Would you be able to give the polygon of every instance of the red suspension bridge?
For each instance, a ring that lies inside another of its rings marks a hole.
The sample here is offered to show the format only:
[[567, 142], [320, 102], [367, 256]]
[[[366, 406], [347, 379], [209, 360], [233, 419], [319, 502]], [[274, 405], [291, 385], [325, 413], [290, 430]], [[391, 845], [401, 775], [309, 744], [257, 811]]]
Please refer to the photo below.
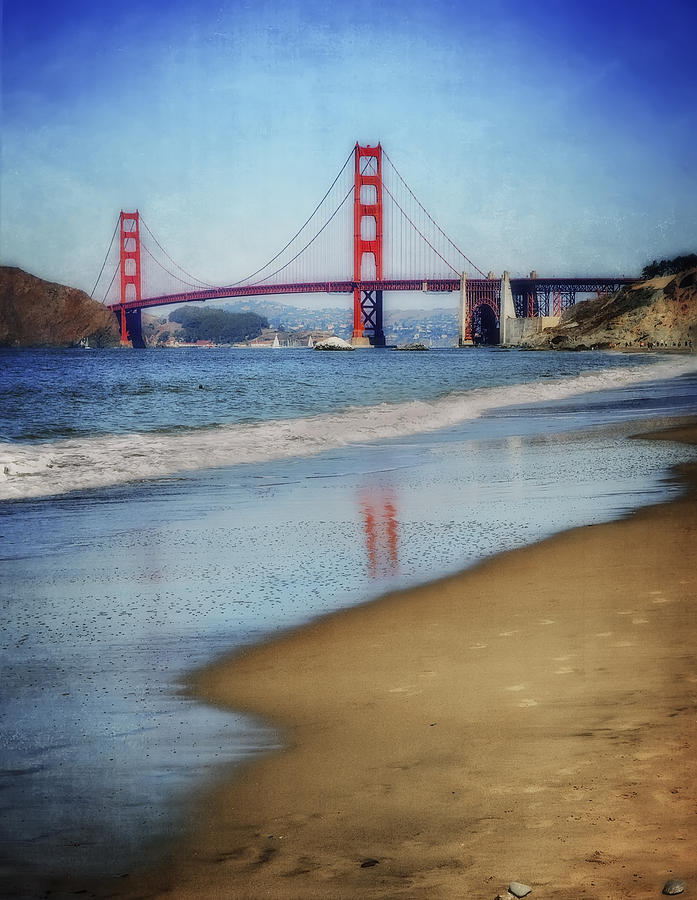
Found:
[[265, 264], [241, 280], [219, 286], [196, 277], [174, 261], [147, 226], [139, 212], [121, 212], [109, 248], [92, 293], [113, 309], [120, 323], [122, 343], [142, 348], [141, 310], [177, 303], [270, 295], [321, 293], [353, 295], [353, 345], [384, 347], [383, 294], [390, 291], [460, 292], [459, 343], [464, 346], [479, 336], [494, 344], [503, 336], [507, 319], [557, 315], [576, 302], [577, 294], [615, 291], [637, 279], [612, 276], [540, 277], [533, 271], [528, 278], [498, 278], [479, 269], [442, 229], [409, 188], [382, 146], [361, 146], [357, 143], [323, 198], [293, 237]]

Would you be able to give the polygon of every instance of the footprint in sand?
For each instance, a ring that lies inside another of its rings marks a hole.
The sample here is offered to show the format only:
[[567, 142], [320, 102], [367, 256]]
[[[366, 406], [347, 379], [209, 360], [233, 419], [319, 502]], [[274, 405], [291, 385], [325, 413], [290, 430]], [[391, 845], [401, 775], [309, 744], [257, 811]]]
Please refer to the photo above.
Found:
[[505, 637], [512, 636], [518, 633], [516, 629], [511, 631], [507, 631], [501, 632], [497, 635], [500, 636]]
[[472, 650], [476, 650], [483, 649], [487, 648], [488, 645], [483, 643], [478, 643], [476, 644], [470, 645], [469, 649]]
[[572, 655], [563, 655], [565, 656], [560, 656], [553, 658], [553, 661], [558, 662], [565, 662], [573, 658]]
[[611, 636], [613, 632], [602, 632], [600, 633], [596, 633], [595, 637], [602, 638], [607, 638]]
[[520, 708], [527, 708], [534, 707], [538, 705], [537, 701], [533, 699], [523, 699], [516, 705]]
[[564, 666], [566, 667], [561, 667], [555, 671], [555, 674], [561, 675], [570, 674], [574, 672], [575, 671], [572, 667]]
[[642, 618], [632, 619], [632, 624], [635, 625], [648, 624], [649, 619]]
[[547, 626], [548, 625], [554, 624], [554, 620], [547, 619], [543, 619], [538, 621], [538, 624], [541, 625]]
[[628, 647], [634, 646], [634, 642], [630, 641], [620, 641], [613, 644], [613, 647], [619, 648]]
[[505, 688], [507, 691], [511, 691], [515, 692], [523, 690], [526, 688], [526, 684], [516, 684], [518, 685], [509, 686]]

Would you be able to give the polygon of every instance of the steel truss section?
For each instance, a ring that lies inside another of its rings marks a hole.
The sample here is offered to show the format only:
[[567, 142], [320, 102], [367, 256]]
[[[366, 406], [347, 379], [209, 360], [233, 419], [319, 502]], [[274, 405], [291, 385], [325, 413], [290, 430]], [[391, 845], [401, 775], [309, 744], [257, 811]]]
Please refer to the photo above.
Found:
[[359, 290], [360, 296], [360, 307], [362, 327], [361, 336], [368, 337], [372, 346], [386, 346], [383, 324], [383, 292], [379, 290]]

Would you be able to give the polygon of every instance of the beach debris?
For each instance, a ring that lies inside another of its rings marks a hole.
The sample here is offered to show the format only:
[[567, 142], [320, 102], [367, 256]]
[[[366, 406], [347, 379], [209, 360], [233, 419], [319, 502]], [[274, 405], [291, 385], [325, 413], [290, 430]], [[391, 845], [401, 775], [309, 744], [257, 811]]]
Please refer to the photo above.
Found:
[[318, 351], [327, 350], [346, 350], [351, 351], [355, 349], [350, 343], [336, 336], [332, 336], [324, 340], [317, 342], [314, 347], [314, 350]]
[[371, 858], [367, 858], [360, 863], [360, 868], [366, 868], [374, 866], [379, 864], [379, 860]]
[[508, 891], [516, 898], [521, 898], [525, 897], [532, 892], [532, 888], [522, 883], [516, 882], [511, 882], [508, 887]]
[[505, 893], [501, 893], [497, 894], [495, 900], [514, 900], [514, 895], [506, 891]]
[[686, 883], [680, 879], [670, 879], [665, 884], [662, 891], [663, 895], [677, 895], [683, 893], [686, 888]]

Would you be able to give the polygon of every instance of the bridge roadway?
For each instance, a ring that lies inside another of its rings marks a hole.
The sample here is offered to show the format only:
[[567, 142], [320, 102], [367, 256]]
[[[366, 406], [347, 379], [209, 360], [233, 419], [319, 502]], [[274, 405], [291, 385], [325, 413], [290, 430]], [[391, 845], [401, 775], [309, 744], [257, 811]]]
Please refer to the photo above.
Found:
[[[241, 297], [313, 293], [352, 293], [356, 287], [364, 291], [418, 291], [440, 293], [459, 291], [461, 286], [461, 278], [427, 278], [366, 281], [331, 281], [281, 284], [258, 284], [208, 288], [199, 290], [131, 300], [110, 305], [114, 311], [123, 309], [127, 311], [168, 305], [177, 303]], [[513, 294], [525, 294], [551, 292], [565, 292], [592, 293], [602, 290], [617, 291], [621, 286], [637, 282], [637, 278], [611, 276], [551, 277], [511, 278], [510, 283]], [[476, 288], [499, 283], [499, 279], [467, 279], [468, 287]]]

